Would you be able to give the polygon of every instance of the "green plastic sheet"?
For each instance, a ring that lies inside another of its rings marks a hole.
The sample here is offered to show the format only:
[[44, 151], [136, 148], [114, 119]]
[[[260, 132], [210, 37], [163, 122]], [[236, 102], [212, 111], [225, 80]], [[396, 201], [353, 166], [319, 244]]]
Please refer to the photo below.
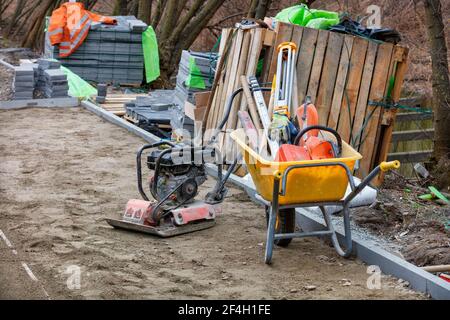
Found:
[[340, 21], [338, 13], [329, 11], [314, 9], [310, 9], [304, 4], [300, 4], [302, 5], [297, 5], [284, 9], [277, 14], [275, 18], [279, 21], [298, 25], [306, 27], [325, 30], [334, 25], [338, 24]]
[[87, 99], [97, 94], [96, 88], [92, 86], [87, 82], [67, 68], [63, 66], [61, 66], [62, 71], [67, 75], [68, 84], [69, 86], [69, 95], [73, 97], [79, 97], [77, 98]]
[[150, 25], [142, 35], [143, 52], [144, 56], [145, 73], [147, 84], [157, 79], [160, 75], [160, 68], [159, 59], [158, 44], [155, 32]]
[[204, 90], [206, 89], [206, 85], [204, 80], [202, 76], [202, 73], [200, 69], [197, 65], [195, 61], [195, 58], [191, 56], [189, 60], [189, 73], [188, 77], [185, 81], [186, 86], [190, 88], [195, 88]]

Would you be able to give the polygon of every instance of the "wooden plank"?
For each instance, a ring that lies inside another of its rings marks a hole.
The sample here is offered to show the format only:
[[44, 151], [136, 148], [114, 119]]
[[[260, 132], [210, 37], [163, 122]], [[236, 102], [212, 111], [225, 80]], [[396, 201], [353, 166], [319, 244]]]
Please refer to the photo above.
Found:
[[433, 150], [427, 150], [423, 151], [402, 152], [394, 153], [389, 153], [387, 156], [387, 161], [399, 160], [402, 163], [410, 163], [423, 162], [429, 160], [432, 154], [433, 154]]
[[[395, 72], [395, 80], [391, 95], [392, 101], [397, 101], [400, 99], [401, 89], [407, 68], [408, 64], [408, 48], [398, 46], [394, 46], [394, 51], [392, 64], [396, 66], [395, 70], [391, 70], [391, 74]], [[393, 109], [388, 112], [388, 118], [384, 113], [383, 120], [390, 118], [387, 122], [388, 126], [383, 126], [380, 134], [378, 150], [373, 159], [374, 164], [385, 160], [389, 151], [392, 133], [394, 128], [394, 123], [396, 116], [397, 110]], [[384, 177], [384, 173], [380, 173], [374, 182], [377, 186], [382, 183]]]
[[304, 102], [307, 92], [310, 75], [314, 58], [315, 49], [317, 41], [318, 33], [317, 29], [308, 28], [304, 28], [303, 32], [302, 41], [299, 48], [299, 52], [297, 62], [297, 92], [300, 103]]
[[415, 130], [397, 131], [392, 133], [391, 142], [395, 143], [396, 142], [402, 141], [421, 140], [429, 140], [427, 139], [433, 140], [434, 130], [432, 127], [431, 129]]
[[344, 39], [344, 35], [334, 32], [330, 32], [326, 51], [324, 59], [318, 92], [318, 95], [315, 103], [319, 116], [319, 124], [327, 125], [330, 110], [335, 86], [337, 73]]
[[219, 90], [215, 93], [213, 102], [214, 102], [211, 106], [213, 115], [212, 120], [208, 128], [212, 129], [216, 129], [219, 120], [222, 116], [223, 110], [223, 106], [224, 102], [222, 98], [226, 90], [229, 78], [228, 76], [230, 72], [232, 64], [232, 60], [235, 54], [235, 50], [237, 43], [237, 30], [235, 30], [236, 34], [235, 35], [231, 35], [228, 37], [233, 37], [232, 40], [226, 60], [223, 60], [224, 66], [224, 70], [220, 76], [219, 83]]
[[[245, 30], [244, 32], [242, 45], [241, 50], [239, 57], [239, 62], [238, 66], [234, 80], [232, 84], [232, 92], [238, 89], [240, 85], [240, 76], [246, 74], [247, 61], [249, 57], [249, 49], [251, 38], [251, 30]], [[237, 124], [238, 120], [237, 112], [239, 111], [242, 94], [235, 97], [232, 105], [230, 115], [228, 119], [226, 127], [228, 130], [232, 129], [236, 129]], [[230, 138], [227, 134], [225, 140], [224, 138], [224, 143], [230, 143]], [[231, 94], [226, 98], [228, 99]]]
[[[244, 35], [244, 31], [241, 29], [239, 29], [235, 40], [235, 45], [233, 53], [229, 58], [228, 63], [227, 71], [225, 75], [225, 84], [223, 88], [222, 95], [220, 98], [220, 107], [216, 124], [217, 125], [221, 120], [225, 114], [226, 110], [226, 106], [228, 99], [234, 91], [234, 87], [237, 74], [237, 70], [239, 66], [240, 56]], [[219, 146], [220, 150], [222, 150], [224, 135], [223, 135], [216, 141], [220, 141]]]
[[[359, 172], [362, 176], [366, 176], [371, 169], [372, 157], [376, 151], [375, 149], [378, 129], [382, 112], [381, 107], [367, 105], [365, 116], [367, 120], [361, 139], [359, 150], [363, 157], [363, 159], [360, 164]], [[369, 97], [369, 101], [379, 101], [384, 98], [388, 81], [389, 69], [393, 49], [393, 45], [388, 43], [383, 43], [379, 45], [377, 55], [373, 78]]]
[[[225, 60], [227, 55], [228, 57], [232, 51], [233, 43], [230, 37], [232, 37], [235, 31], [231, 29], [223, 29], [222, 34], [221, 41], [219, 47], [219, 56], [217, 65], [217, 69], [212, 89], [211, 90], [211, 94], [208, 100], [205, 121], [207, 121], [203, 124], [204, 130], [208, 129], [212, 129], [215, 127], [215, 123], [219, 106], [220, 97], [222, 89], [224, 76], [224, 69], [226, 69]], [[204, 133], [205, 139], [209, 141], [211, 134], [211, 130], [207, 130], [209, 131]]]
[[258, 132], [262, 132], [262, 128], [261, 121], [259, 117], [256, 104], [248, 84], [248, 78], [245, 76], [241, 76], [241, 84], [243, 89], [243, 93], [248, 104], [248, 109], [250, 113], [253, 123], [258, 131]]
[[[245, 76], [255, 76], [259, 59], [263, 45], [262, 39], [264, 38], [264, 34], [268, 31], [263, 29], [259, 28], [251, 31], [252, 40], [250, 46], [250, 55], [248, 59], [247, 67], [246, 69]], [[247, 110], [248, 105], [247, 103], [247, 99], [241, 99], [241, 103], [240, 110], [244, 111]]]
[[[376, 45], [371, 47], [367, 53], [369, 42], [365, 39], [356, 37], [353, 44], [349, 69], [342, 100], [341, 109], [337, 127], [339, 133], [344, 141], [351, 143], [350, 138], [352, 133], [352, 129], [358, 121], [364, 119], [365, 107], [367, 104], [367, 96], [364, 106], [363, 104], [364, 110], [361, 105], [358, 111], [358, 96], [361, 85], [363, 88], [363, 95], [368, 93], [372, 77], [372, 72], [376, 54]], [[363, 83], [361, 83], [361, 79], [363, 79]]]
[[336, 81], [335, 90], [334, 88], [333, 98], [328, 119], [328, 127], [333, 129], [337, 129], [339, 118], [340, 112], [341, 114], [342, 101], [346, 87], [347, 79], [348, 72], [350, 68], [350, 61], [352, 52], [354, 37], [352, 36], [346, 35], [344, 41], [340, 59]]
[[[263, 40], [263, 45], [266, 46], [273, 46], [273, 44], [275, 40], [276, 34], [273, 30], [265, 29]], [[258, 30], [263, 30], [261, 29], [255, 29]]]
[[[279, 22], [277, 24], [276, 31], [277, 35], [274, 43], [272, 55], [271, 62], [266, 82], [272, 82], [277, 69], [277, 55], [278, 57], [277, 47], [282, 43], [291, 41], [294, 26], [292, 24], [288, 24]], [[270, 93], [265, 93], [264, 95], [267, 103], [269, 99]]]
[[422, 121], [429, 120], [433, 119], [433, 113], [413, 112], [411, 113], [400, 113], [396, 115], [396, 122], [403, 122], [418, 121]]
[[330, 32], [323, 30], [319, 30], [317, 43], [315, 51], [314, 59], [310, 76], [307, 93], [307, 96], [310, 96], [313, 103], [315, 103], [319, 86], [320, 79], [327, 45], [328, 37]]
[[298, 84], [298, 80], [296, 72], [296, 66], [298, 59], [299, 53], [299, 49], [301, 46], [303, 36], [303, 32], [304, 28], [294, 26], [291, 40], [297, 47], [294, 70], [293, 84], [292, 97], [291, 109], [289, 111], [291, 115], [294, 115], [296, 110], [299, 106], [298, 92], [297, 90]]
[[[399, 104], [411, 107], [416, 107], [424, 104], [425, 100], [425, 96], [414, 96], [416, 97], [400, 98], [399, 100]], [[405, 48], [401, 47], [398, 48], [400, 48], [404, 51]], [[397, 45], [396, 48], [398, 47]], [[403, 61], [402, 59], [401, 61]]]

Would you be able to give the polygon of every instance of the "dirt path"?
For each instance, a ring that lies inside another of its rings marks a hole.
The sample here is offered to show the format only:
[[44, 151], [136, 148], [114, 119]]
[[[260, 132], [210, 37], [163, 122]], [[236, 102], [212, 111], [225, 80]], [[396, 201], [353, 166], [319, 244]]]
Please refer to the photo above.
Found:
[[[367, 290], [367, 266], [356, 260], [346, 260], [338, 257], [330, 247], [315, 239], [296, 240], [288, 249], [275, 248], [274, 264], [270, 267], [263, 264], [265, 229], [263, 209], [251, 202], [240, 190], [232, 188], [223, 208], [224, 214], [217, 219], [217, 226], [197, 233], [163, 240], [144, 235], [113, 230], [104, 221], [104, 217], [117, 217], [123, 210], [127, 199], [139, 196], [135, 186], [135, 150], [145, 142], [126, 131], [102, 120], [82, 109], [50, 110], [29, 109], [18, 111], [0, 111], [0, 229], [13, 240], [18, 251], [30, 266], [52, 299], [59, 298], [209, 298], [230, 299], [234, 298], [343, 299], [418, 299], [424, 297], [408, 290], [395, 279], [383, 277], [381, 290]], [[69, 289], [67, 283], [74, 284], [73, 279], [78, 266], [81, 273], [80, 289]], [[14, 267], [0, 254], [1, 270]], [[9, 297], [24, 298], [22, 290], [18, 290]], [[309, 292], [304, 286], [316, 286]], [[214, 184], [211, 179], [206, 186]]]

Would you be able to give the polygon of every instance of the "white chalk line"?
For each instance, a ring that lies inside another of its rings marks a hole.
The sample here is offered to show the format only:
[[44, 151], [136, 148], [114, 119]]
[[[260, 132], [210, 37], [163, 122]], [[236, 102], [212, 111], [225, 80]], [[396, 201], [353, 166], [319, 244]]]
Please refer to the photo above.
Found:
[[[39, 283], [43, 291], [47, 298], [47, 299], [51, 299], [49, 295], [42, 284], [34, 274], [31, 269], [25, 262], [21, 262], [21, 264], [24, 269], [31, 280]], [[13, 246], [11, 242], [6, 236], [2, 230], [0, 228], [0, 237], [11, 250], [14, 255], [17, 255], [17, 251], [13, 248]]]
[[0, 228], [0, 236], [9, 248], [13, 248], [13, 245], [12, 244]]
[[31, 270], [25, 262], [23, 262], [21, 263], [26, 272], [30, 278], [34, 281], [38, 282], [38, 280]]

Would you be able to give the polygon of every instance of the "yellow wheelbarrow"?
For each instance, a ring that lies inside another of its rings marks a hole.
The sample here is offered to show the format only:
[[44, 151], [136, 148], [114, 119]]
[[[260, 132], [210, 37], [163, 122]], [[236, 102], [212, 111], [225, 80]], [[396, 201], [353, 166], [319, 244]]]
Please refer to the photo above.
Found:
[[[265, 255], [265, 263], [271, 264], [274, 243], [279, 246], [287, 246], [293, 238], [330, 236], [333, 245], [340, 256], [349, 257], [352, 251], [352, 244], [349, 213], [349, 203], [359, 193], [382, 171], [386, 171], [400, 167], [400, 161], [383, 162], [372, 171], [359, 185], [355, 186], [352, 174], [356, 161], [363, 157], [343, 140], [341, 144], [341, 157], [331, 159], [285, 162], [275, 162], [264, 159], [246, 143], [246, 135], [243, 129], [238, 129], [231, 133], [231, 138], [238, 144], [249, 172], [256, 187], [256, 191], [265, 204], [268, 227]], [[324, 217], [327, 229], [323, 231], [307, 232], [295, 232], [295, 208], [302, 207], [315, 207], [319, 207]], [[345, 234], [344, 242], [345, 250], [341, 247], [329, 213], [325, 210], [325, 206], [337, 206], [343, 206], [343, 218]], [[352, 191], [344, 198], [346, 190], [349, 184]]]

